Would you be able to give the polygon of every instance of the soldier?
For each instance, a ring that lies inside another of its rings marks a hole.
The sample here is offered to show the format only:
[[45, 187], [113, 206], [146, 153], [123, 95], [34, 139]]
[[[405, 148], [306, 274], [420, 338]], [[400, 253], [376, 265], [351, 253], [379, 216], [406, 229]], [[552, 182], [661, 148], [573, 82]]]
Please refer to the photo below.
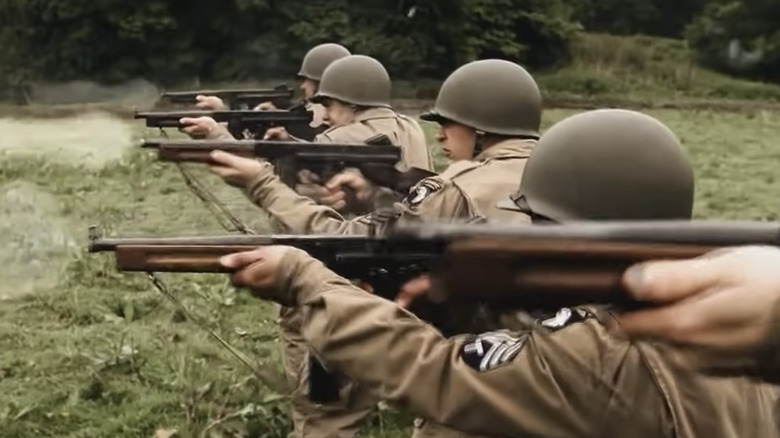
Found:
[[[527, 158], [538, 137], [541, 120], [541, 95], [533, 77], [519, 65], [503, 60], [481, 60], [464, 65], [452, 73], [443, 83], [433, 110], [421, 117], [439, 122], [437, 137], [446, 152], [454, 161], [442, 174], [424, 179], [415, 185], [400, 203], [348, 221], [332, 208], [314, 203], [292, 191], [276, 177], [270, 164], [217, 151], [212, 154], [212, 160], [220, 165], [211, 169], [230, 184], [245, 190], [248, 197], [293, 233], [369, 234], [371, 230], [380, 231], [389, 224], [399, 221], [415, 221], [437, 219], [477, 219], [482, 218], [519, 220], [517, 214], [495, 208], [496, 202], [515, 189]], [[362, 198], [370, 190], [363, 184], [350, 181], [348, 185]], [[331, 65], [326, 71], [326, 78], [330, 70], [351, 59], [345, 58]], [[339, 135], [339, 128], [335, 127], [322, 135]], [[336, 198], [340, 194], [338, 185], [329, 184]], [[321, 92], [326, 89], [324, 81]]]
[[680, 348], [690, 367], [710, 373], [737, 375], [752, 375], [780, 385], [780, 273], [777, 268], [780, 264], [780, 248], [751, 246], [726, 250], [719, 250], [695, 259], [682, 261], [660, 261], [637, 265], [627, 271], [624, 278], [627, 287], [637, 298], [662, 304], [660, 308], [623, 314], [619, 318], [621, 328], [627, 335], [671, 341]]
[[[383, 134], [402, 149], [402, 160], [397, 167], [401, 172], [414, 168], [432, 172], [433, 164], [423, 130], [415, 120], [397, 113], [390, 108], [391, 88], [390, 77], [382, 64], [370, 57], [359, 55], [350, 55], [332, 62], [324, 71], [317, 92], [310, 100], [315, 103], [321, 103], [325, 108], [324, 120], [331, 125], [329, 129], [315, 137], [314, 143], [362, 143], [378, 134]], [[342, 190], [332, 193], [322, 188], [314, 188], [310, 185], [322, 183], [312, 172], [304, 172], [301, 176], [302, 183], [307, 184], [304, 194], [320, 203], [353, 213], [371, 211], [374, 201], [384, 199], [381, 195], [386, 195], [388, 191], [379, 191], [363, 178], [356, 169], [337, 175], [329, 185], [334, 188], [343, 185], [360, 186], [354, 203], [347, 205], [346, 192]], [[200, 118], [197, 126], [211, 126], [207, 129], [214, 138], [227, 138], [230, 133], [213, 134], [222, 128], [210, 118]], [[296, 140], [282, 128], [272, 128], [265, 133], [265, 139]], [[199, 127], [184, 128], [187, 133], [195, 132]], [[302, 186], [297, 189], [300, 194]]]
[[[406, 405], [426, 417], [461, 430], [499, 436], [604, 437], [767, 437], [779, 435], [772, 415], [776, 398], [773, 388], [744, 379], [708, 378], [673, 365], [670, 350], [662, 344], [630, 342], [609, 335], [615, 317], [606, 309], [594, 307], [564, 309], [539, 327], [517, 332], [503, 331], [445, 339], [439, 332], [396, 305], [357, 288], [302, 251], [288, 247], [274, 246], [226, 256], [221, 263], [233, 271], [233, 284], [250, 288], [257, 297], [303, 307], [303, 334], [321, 361], [355, 379], [375, 396]], [[691, 166], [676, 137], [665, 125], [647, 115], [625, 110], [597, 110], [570, 117], [547, 131], [527, 164], [519, 189], [503, 207], [527, 214], [537, 223], [562, 222], [573, 220], [666, 219], [691, 218], [695, 183]]]
[[[325, 43], [316, 46], [309, 50], [304, 57], [299, 71], [298, 76], [301, 80], [300, 89], [305, 100], [307, 100], [314, 96], [317, 90], [323, 73], [326, 67], [335, 60], [351, 55], [350, 51], [340, 44], [330, 43]], [[197, 107], [208, 110], [227, 110], [228, 108], [220, 98], [215, 96], [197, 96]], [[314, 126], [319, 126], [324, 110], [320, 105], [310, 104], [309, 109], [314, 112], [315, 118], [313, 122]], [[277, 108], [270, 102], [264, 102], [257, 106], [255, 110], [272, 110]]]
[[[452, 73], [443, 83], [433, 110], [421, 117], [440, 123], [437, 138], [454, 163], [440, 175], [422, 180], [403, 200], [388, 211], [379, 211], [351, 220], [346, 220], [333, 210], [297, 195], [278, 180], [268, 164], [216, 152], [213, 158], [225, 166], [213, 170], [228, 182], [246, 189], [248, 196], [294, 233], [325, 233], [368, 234], [372, 229], [380, 233], [389, 223], [432, 220], [479, 220], [485, 217], [497, 219], [524, 220], [522, 215], [497, 209], [496, 204], [515, 190], [526, 161], [538, 137], [541, 121], [541, 96], [537, 85], [529, 73], [515, 63], [499, 60], [483, 60], [464, 65]], [[340, 421], [334, 409], [327, 418], [328, 427], [335, 430], [338, 420], [347, 425], [340, 428], [342, 435], [352, 430], [356, 415], [344, 409]], [[453, 434], [432, 424], [418, 422], [416, 432]], [[286, 314], [294, 323], [285, 323], [286, 328], [296, 325], [300, 332], [301, 313], [297, 309]], [[299, 397], [296, 403], [305, 404], [305, 400]]]

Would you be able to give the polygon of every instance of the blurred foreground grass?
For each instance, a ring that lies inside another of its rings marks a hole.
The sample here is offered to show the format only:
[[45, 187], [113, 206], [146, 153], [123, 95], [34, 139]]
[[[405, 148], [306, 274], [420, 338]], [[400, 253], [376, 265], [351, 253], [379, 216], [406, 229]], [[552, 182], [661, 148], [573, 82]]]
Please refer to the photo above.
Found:
[[[271, 392], [155, 290], [144, 275], [116, 273], [110, 256], [85, 254], [88, 224], [99, 224], [106, 233], [125, 236], [142, 234], [167, 235], [222, 233], [218, 223], [187, 189], [173, 166], [155, 162], [151, 155], [131, 148], [143, 132], [122, 121], [94, 115], [75, 119], [19, 122], [0, 120], [4, 136], [0, 141], [0, 210], [2, 217], [0, 251], [0, 437], [152, 437], [176, 430], [181, 437], [284, 437], [290, 427], [285, 398]], [[650, 112], [675, 130], [692, 156], [698, 179], [696, 217], [713, 218], [777, 219], [780, 209], [776, 201], [780, 188], [778, 177], [780, 114], [757, 110], [738, 113], [664, 110]], [[192, 312], [204, 319], [216, 331], [282, 382], [272, 306], [235, 292], [221, 275], [166, 275], [162, 278]], [[236, 192], [198, 168], [201, 178], [239, 217], [261, 231], [265, 229], [265, 215]], [[373, 420], [367, 436], [410, 436], [410, 417], [387, 409]], [[574, 112], [553, 109], [545, 115], [545, 127]], [[439, 153], [438, 164], [446, 164]]]

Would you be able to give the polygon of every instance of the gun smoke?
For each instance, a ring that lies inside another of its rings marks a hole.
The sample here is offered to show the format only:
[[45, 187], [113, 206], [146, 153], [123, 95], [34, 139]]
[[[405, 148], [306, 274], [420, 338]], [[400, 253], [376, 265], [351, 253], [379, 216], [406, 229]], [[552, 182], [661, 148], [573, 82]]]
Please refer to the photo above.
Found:
[[68, 224], [61, 213], [58, 203], [54, 196], [35, 185], [24, 181], [16, 181], [0, 187], [0, 215], [3, 219], [0, 223], [0, 286], [0, 301], [55, 287], [68, 264], [70, 254], [78, 248], [77, 243], [70, 232]]
[[63, 164], [98, 169], [110, 162], [122, 158], [123, 154], [134, 145], [131, 124], [112, 116], [100, 113], [90, 113], [82, 116], [62, 119], [0, 119], [0, 132], [4, 133], [0, 141], [0, 154], [15, 157], [43, 158], [47, 161]]

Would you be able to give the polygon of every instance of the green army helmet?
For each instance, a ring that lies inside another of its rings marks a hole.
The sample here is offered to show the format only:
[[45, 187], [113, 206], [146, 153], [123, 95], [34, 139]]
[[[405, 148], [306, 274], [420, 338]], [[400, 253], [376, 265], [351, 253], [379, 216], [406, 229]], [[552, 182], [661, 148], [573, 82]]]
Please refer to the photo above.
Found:
[[388, 73], [384, 66], [374, 58], [363, 55], [350, 55], [333, 62], [324, 70], [317, 94], [310, 100], [314, 103], [321, 103], [326, 99], [335, 99], [349, 104], [370, 107], [389, 107], [391, 96], [391, 81]]
[[446, 78], [440, 89], [433, 109], [419, 116], [422, 120], [438, 122], [449, 120], [471, 127], [481, 132], [509, 136], [538, 138], [541, 124], [542, 98], [538, 86], [532, 76], [520, 65], [505, 60], [487, 59], [468, 63], [458, 68]]
[[523, 212], [532, 216], [559, 222], [578, 220], [638, 220], [691, 219], [694, 200], [694, 174], [690, 161], [674, 133], [656, 118], [637, 112], [619, 109], [602, 109], [577, 114], [558, 123], [544, 133], [527, 162], [518, 191], [498, 207]]
[[303, 59], [298, 76], [315, 81], [320, 81], [324, 71], [332, 62], [345, 57], [351, 55], [350, 51], [341, 45], [334, 43], [324, 43], [316, 46], [309, 50]]

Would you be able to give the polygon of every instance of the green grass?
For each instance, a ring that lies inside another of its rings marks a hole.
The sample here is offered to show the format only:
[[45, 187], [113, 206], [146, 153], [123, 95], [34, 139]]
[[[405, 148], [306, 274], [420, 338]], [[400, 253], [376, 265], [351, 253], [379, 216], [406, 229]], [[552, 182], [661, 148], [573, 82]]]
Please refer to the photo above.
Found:
[[[131, 147], [142, 132], [121, 121], [96, 117], [77, 120], [50, 120], [27, 124], [0, 120], [4, 136], [0, 141], [0, 210], [3, 218], [0, 242], [0, 415], [0, 437], [152, 437], [158, 429], [176, 429], [181, 437], [283, 437], [289, 426], [285, 399], [266, 389], [250, 371], [239, 364], [158, 292], [143, 275], [117, 273], [109, 256], [85, 253], [88, 224], [99, 224], [114, 235], [221, 233], [218, 223], [187, 190], [176, 170]], [[780, 115], [759, 111], [740, 113], [663, 110], [651, 112], [677, 131], [691, 155], [698, 174], [697, 217], [776, 219], [780, 211], [775, 197], [780, 190], [776, 167], [780, 154], [775, 142]], [[281, 383], [273, 307], [233, 290], [221, 275], [163, 275], [164, 281], [189, 309]], [[266, 228], [264, 214], [220, 182], [201, 170], [198, 174], [240, 218], [262, 231]], [[367, 436], [409, 436], [409, 416], [386, 410], [374, 419]], [[551, 110], [545, 115], [545, 126], [574, 113], [566, 110]]]

